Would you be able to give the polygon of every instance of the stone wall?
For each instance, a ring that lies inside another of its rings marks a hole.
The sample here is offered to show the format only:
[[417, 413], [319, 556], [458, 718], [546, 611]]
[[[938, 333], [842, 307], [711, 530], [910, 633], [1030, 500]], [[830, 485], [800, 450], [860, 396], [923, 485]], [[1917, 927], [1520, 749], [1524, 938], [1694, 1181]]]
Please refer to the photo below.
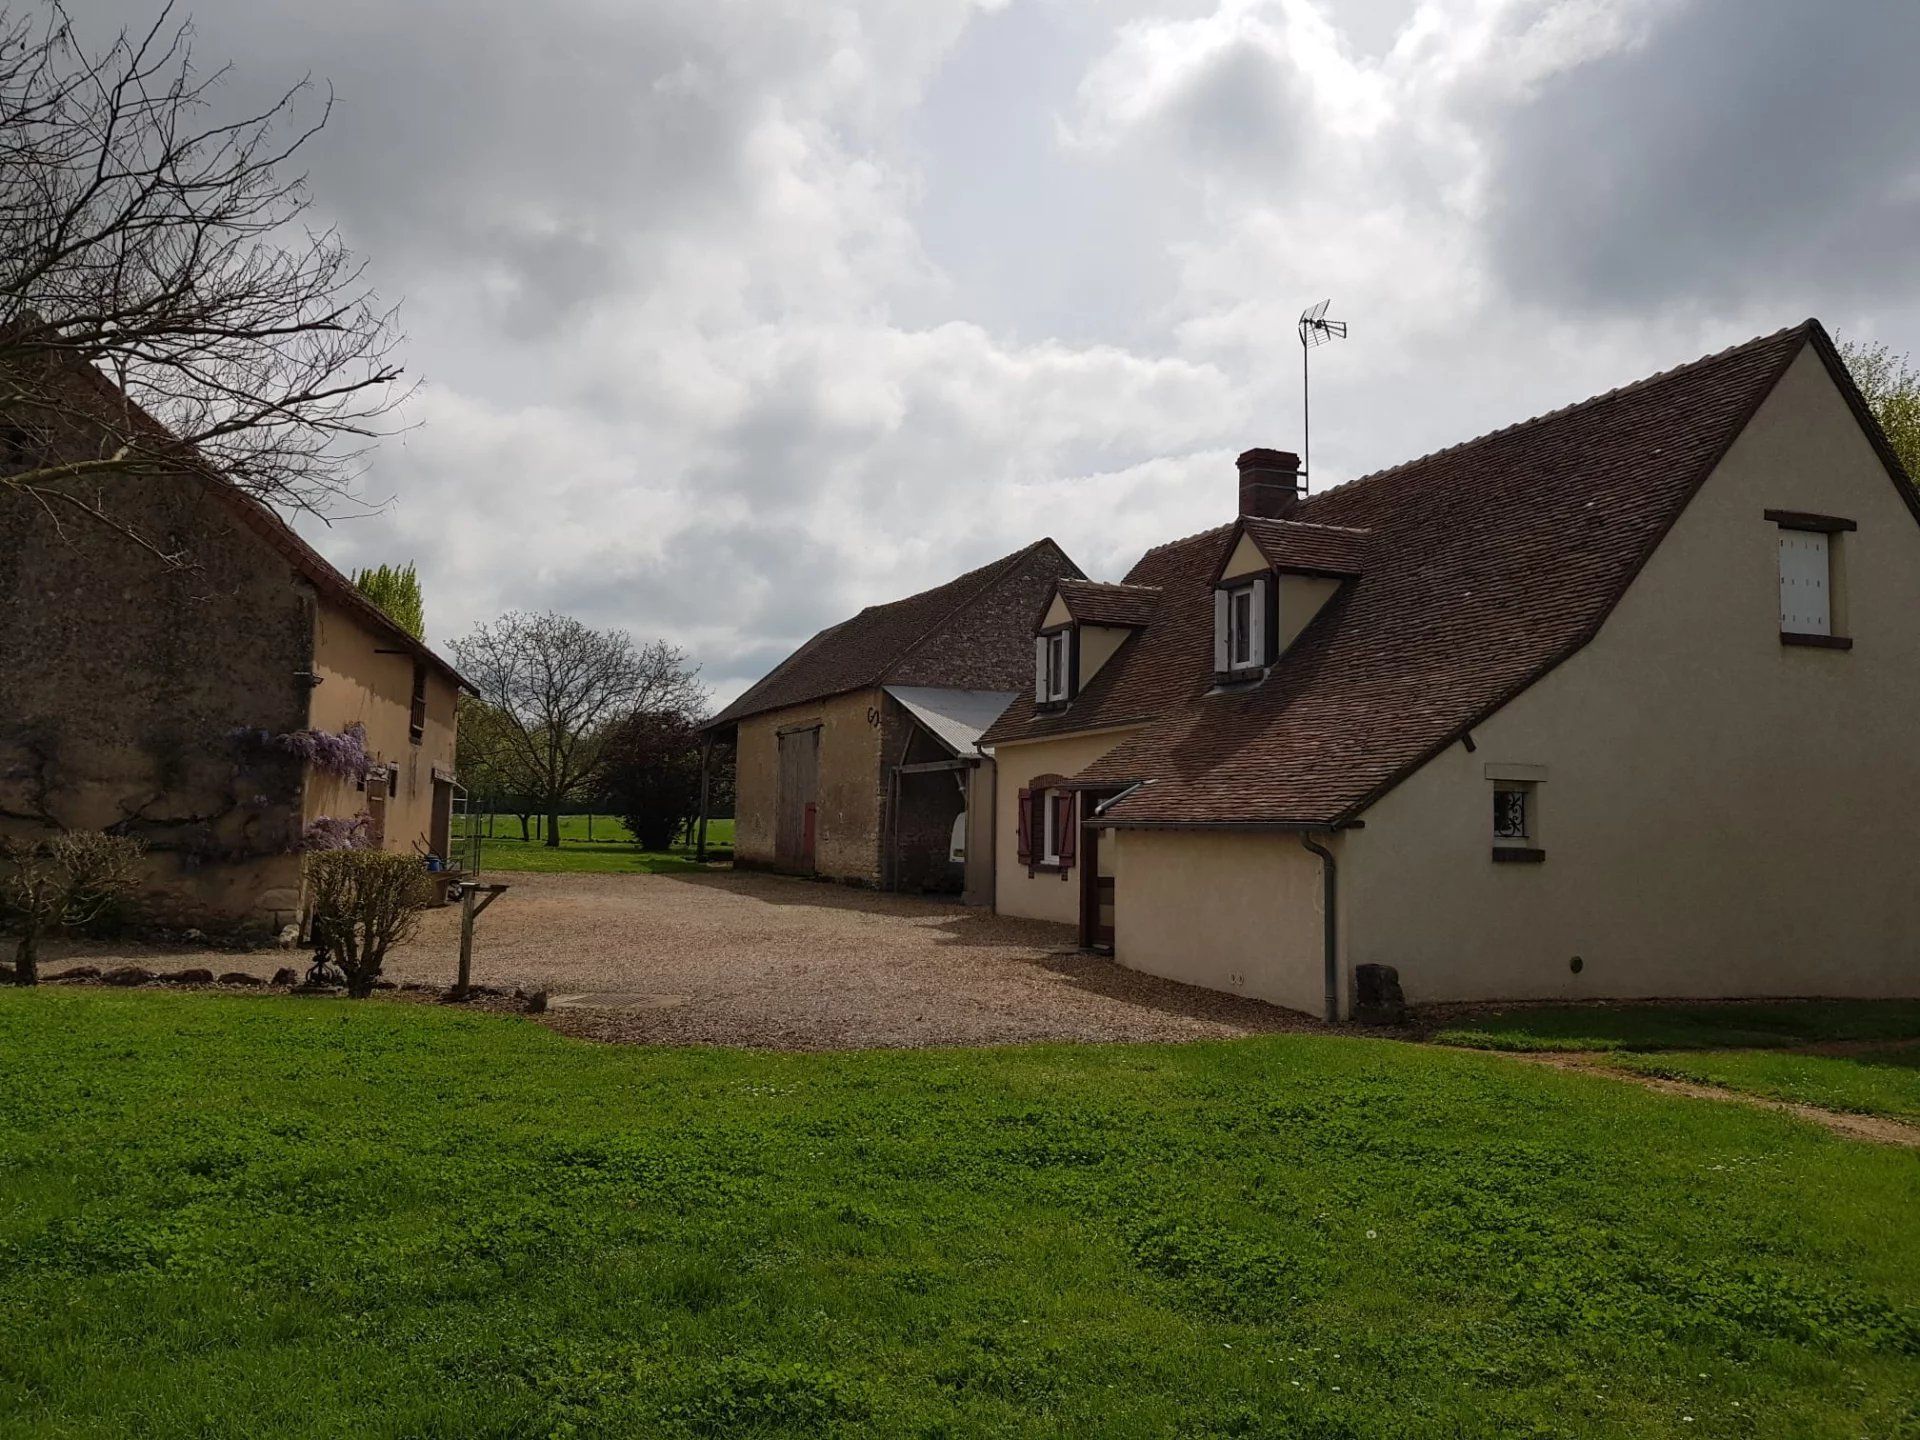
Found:
[[315, 601], [310, 588], [195, 477], [113, 479], [98, 485], [103, 505], [165, 550], [184, 553], [189, 563], [171, 567], [121, 534], [76, 514], [55, 522], [35, 503], [0, 492], [0, 830], [29, 836], [61, 828], [114, 828], [149, 845], [147, 907], [156, 922], [207, 929], [278, 929], [298, 905], [298, 841], [303, 765], [259, 739], [306, 725]]

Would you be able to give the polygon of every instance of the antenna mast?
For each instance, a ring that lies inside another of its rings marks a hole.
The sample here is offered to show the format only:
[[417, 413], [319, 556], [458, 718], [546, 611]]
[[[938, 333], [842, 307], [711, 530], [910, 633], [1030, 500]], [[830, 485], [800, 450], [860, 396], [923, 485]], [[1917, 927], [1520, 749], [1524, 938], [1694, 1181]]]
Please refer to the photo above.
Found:
[[1302, 487], [1304, 491], [1310, 478], [1310, 382], [1308, 358], [1312, 349], [1335, 338], [1346, 338], [1348, 331], [1347, 323], [1326, 320], [1326, 314], [1331, 302], [1324, 300], [1302, 312], [1298, 322], [1298, 331], [1302, 346], [1303, 386], [1303, 432]]

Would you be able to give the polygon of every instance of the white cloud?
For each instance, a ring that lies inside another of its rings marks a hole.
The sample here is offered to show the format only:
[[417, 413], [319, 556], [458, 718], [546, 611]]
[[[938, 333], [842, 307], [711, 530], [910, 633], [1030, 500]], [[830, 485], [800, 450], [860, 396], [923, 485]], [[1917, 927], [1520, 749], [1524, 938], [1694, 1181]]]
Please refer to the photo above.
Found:
[[[319, 536], [340, 564], [418, 559], [438, 641], [504, 609], [554, 607], [690, 645], [726, 699], [814, 629], [1051, 533], [1096, 574], [1117, 575], [1143, 547], [1226, 518], [1237, 449], [1299, 440], [1297, 311], [1330, 294], [1354, 338], [1316, 354], [1314, 467], [1323, 482], [1400, 460], [1825, 308], [1829, 320], [1906, 345], [1920, 338], [1920, 304], [1896, 247], [1852, 239], [1844, 285], [1820, 260], [1832, 222], [1860, 204], [1893, 221], [1911, 208], [1920, 160], [1911, 87], [1876, 78], [1852, 103], [1792, 81], [1807, 10], [1777, 0], [1074, 0], [832, 0], [569, 0], [549, 5], [201, 0], [202, 54], [237, 60], [236, 102], [310, 68], [336, 86], [340, 109], [311, 159], [315, 193], [406, 308], [421, 427], [380, 453], [368, 493], [394, 507]], [[1835, 46], [1860, 67], [1909, 23], [1889, 6], [1854, 19]], [[1796, 183], [1825, 199], [1828, 216], [1761, 206]], [[1836, 142], [1870, 103], [1883, 112], [1869, 142]], [[1788, 142], [1798, 123], [1823, 140], [1822, 170]], [[1742, 147], [1741, 127], [1775, 137], [1765, 153]]]

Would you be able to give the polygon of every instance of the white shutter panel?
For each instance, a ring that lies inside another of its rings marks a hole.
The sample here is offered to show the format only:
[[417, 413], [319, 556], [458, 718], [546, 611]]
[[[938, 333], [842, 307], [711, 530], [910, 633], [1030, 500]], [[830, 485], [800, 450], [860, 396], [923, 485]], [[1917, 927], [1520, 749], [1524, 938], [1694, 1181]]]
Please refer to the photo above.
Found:
[[1048, 640], [1047, 636], [1036, 636], [1035, 641], [1035, 682], [1034, 693], [1036, 701], [1043, 703], [1050, 699], [1047, 682]]
[[1265, 664], [1267, 659], [1267, 642], [1266, 629], [1268, 576], [1259, 576], [1253, 581], [1252, 591], [1249, 656], [1252, 664], [1258, 666]]
[[1230, 624], [1229, 616], [1230, 596], [1226, 589], [1216, 589], [1214, 593], [1215, 628], [1214, 667], [1216, 673], [1225, 673], [1229, 668], [1229, 646]]
[[1831, 619], [1829, 585], [1829, 537], [1825, 533], [1782, 529], [1779, 536], [1779, 553], [1781, 629], [1784, 633], [1822, 635], [1831, 635]]

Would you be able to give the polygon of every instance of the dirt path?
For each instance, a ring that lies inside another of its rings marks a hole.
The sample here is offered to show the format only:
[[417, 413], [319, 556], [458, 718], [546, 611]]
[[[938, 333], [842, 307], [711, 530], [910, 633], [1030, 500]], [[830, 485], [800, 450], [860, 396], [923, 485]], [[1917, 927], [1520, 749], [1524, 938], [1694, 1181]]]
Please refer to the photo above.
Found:
[[[480, 984], [548, 992], [551, 1008], [544, 1022], [571, 1035], [618, 1043], [735, 1045], [788, 1050], [1012, 1044], [1042, 1041], [1180, 1041], [1323, 1028], [1312, 1018], [1246, 998], [1173, 983], [1077, 951], [1070, 927], [1007, 918], [947, 901], [891, 895], [776, 876], [721, 871], [690, 875], [502, 874], [512, 887], [478, 922], [473, 979]], [[265, 979], [280, 965], [306, 966], [304, 953], [273, 950], [244, 955], [188, 948], [69, 946], [48, 956], [49, 971], [70, 963], [245, 971]], [[459, 916], [452, 908], [429, 912], [414, 940], [390, 954], [386, 971], [393, 980], [446, 986], [454, 979]]]
[[[1789, 1114], [1846, 1137], [1920, 1150], [1920, 1127], [1887, 1117], [1832, 1110], [1716, 1086], [1656, 1076], [1607, 1064], [1592, 1052], [1550, 1052], [1488, 1051], [1501, 1057], [1599, 1076], [1682, 1097], [1743, 1105]], [[1778, 1053], [1839, 1054], [1898, 1047], [1919, 1042], [1883, 1041], [1875, 1042], [1836, 1042]]]

